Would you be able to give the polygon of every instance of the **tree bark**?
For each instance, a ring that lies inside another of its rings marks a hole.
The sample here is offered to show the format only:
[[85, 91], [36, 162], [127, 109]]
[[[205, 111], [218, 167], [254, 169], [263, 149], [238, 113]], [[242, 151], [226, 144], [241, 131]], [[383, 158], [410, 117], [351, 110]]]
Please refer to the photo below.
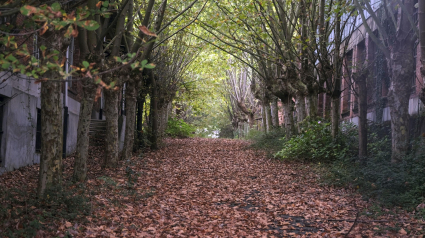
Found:
[[150, 76], [152, 81], [151, 100], [151, 120], [152, 118], [151, 124], [152, 128], [151, 143], [151, 149], [156, 150], [159, 148], [158, 133], [158, 103], [157, 86], [155, 77], [153, 74], [152, 70], [150, 70]]
[[270, 103], [267, 103], [265, 107], [266, 113], [266, 118], [267, 132], [270, 132], [271, 131], [273, 126], [272, 121], [272, 117]]
[[295, 129], [293, 117], [292, 100], [293, 99], [289, 96], [287, 97], [281, 98], [282, 103], [283, 105], [284, 115], [284, 119], [286, 134], [286, 139], [290, 139], [295, 133]]
[[126, 101], [126, 123], [125, 134], [124, 145], [122, 153], [122, 158], [123, 160], [127, 160], [131, 158], [134, 146], [134, 137], [136, 113], [136, 103], [137, 89], [134, 80], [129, 80], [127, 83], [125, 98], [126, 98], [125, 103]]
[[367, 86], [366, 75], [360, 75], [360, 76], [357, 80], [355, 76], [355, 81], [358, 86], [358, 93], [359, 115], [359, 124], [358, 128], [359, 142], [359, 160], [364, 163], [366, 161], [367, 155]]
[[135, 144], [135, 150], [136, 150], [140, 149], [143, 145], [143, 115], [145, 99], [146, 96], [143, 94], [139, 93], [137, 99], [137, 138], [136, 136], [137, 141]]
[[304, 120], [306, 116], [305, 103], [305, 96], [301, 93], [298, 92], [296, 95], [296, 110], [297, 122], [297, 126], [298, 130], [300, 129], [299, 126], [300, 123]]
[[265, 134], [267, 133], [267, 126], [266, 111], [266, 107], [264, 103], [263, 103], [261, 112], [262, 114], [262, 129]]
[[[341, 82], [342, 58], [339, 49], [334, 52], [334, 57], [333, 80], [333, 84], [328, 86], [331, 92], [331, 133], [332, 137], [335, 138], [338, 136], [339, 132], [340, 111], [341, 89]], [[338, 14], [336, 14], [335, 33], [335, 48], [340, 49], [341, 43], [341, 16]], [[343, 1], [337, 1], [341, 3]]]
[[314, 92], [310, 94], [306, 97], [306, 106], [307, 116], [311, 118], [315, 118], [317, 117], [318, 109], [318, 93], [316, 92]]
[[[39, 177], [37, 192], [39, 199], [45, 195], [45, 191], [55, 185], [61, 185], [62, 179], [62, 165], [63, 137], [62, 132], [63, 128], [62, 119], [61, 90], [62, 83], [55, 81], [61, 79], [61, 75], [56, 70], [52, 70], [46, 73], [45, 77], [53, 81], [48, 80], [41, 83], [41, 138], [42, 142], [41, 147]], [[61, 51], [57, 60], [59, 63], [61, 61], [67, 46], [61, 32], [56, 31], [52, 32], [48, 31], [42, 38], [42, 44], [45, 46], [50, 46], [48, 51], [53, 51], [53, 49]], [[54, 61], [49, 63], [57, 64]]]
[[117, 165], [119, 152], [118, 129], [118, 115], [119, 93], [121, 91], [117, 90], [110, 89], [104, 91], [105, 99], [105, 105], [106, 129], [105, 148], [105, 152], [103, 164], [103, 167], [113, 167]]
[[78, 124], [77, 135], [77, 140], [76, 153], [74, 165], [73, 179], [76, 181], [82, 182], [86, 180], [87, 172], [87, 162], [89, 146], [89, 134], [91, 119], [92, 110], [96, 91], [97, 86], [93, 82], [84, 82], [82, 99], [80, 103], [80, 112]]
[[[421, 80], [422, 85], [425, 85], [425, 1], [421, 1], [419, 0], [418, 3], [419, 4], [418, 9], [418, 13], [419, 21], [418, 19], [419, 25], [419, 37], [420, 41], [419, 47], [420, 45], [420, 52], [421, 70], [422, 82]], [[420, 94], [420, 99], [424, 106], [425, 104], [425, 86], [422, 86], [422, 88]]]
[[331, 106], [331, 133], [333, 138], [335, 138], [338, 136], [339, 130], [340, 112], [340, 96], [336, 96], [336, 95], [332, 97]]
[[392, 138], [392, 155], [391, 160], [393, 163], [400, 162], [408, 150], [408, 141], [409, 137], [408, 135], [409, 121], [410, 116], [408, 112], [408, 108], [411, 88], [411, 86], [408, 82], [413, 78], [413, 59], [412, 55], [413, 48], [411, 44], [398, 44], [399, 47], [396, 47], [392, 53], [392, 59], [390, 60], [388, 68], [390, 69], [392, 79], [388, 96], [390, 107]]
[[[61, 83], [49, 81], [42, 82], [41, 89], [41, 136], [42, 140], [40, 162], [38, 190], [38, 196], [40, 197], [44, 196], [46, 189], [50, 188], [54, 185], [60, 185], [62, 181], [62, 117], [61, 94]], [[60, 75], [51, 71], [50, 75], [50, 79], [58, 79]]]
[[272, 111], [273, 127], [277, 128], [279, 127], [279, 123], [278, 106], [278, 100], [276, 97], [273, 101], [272, 99], [271, 107]]

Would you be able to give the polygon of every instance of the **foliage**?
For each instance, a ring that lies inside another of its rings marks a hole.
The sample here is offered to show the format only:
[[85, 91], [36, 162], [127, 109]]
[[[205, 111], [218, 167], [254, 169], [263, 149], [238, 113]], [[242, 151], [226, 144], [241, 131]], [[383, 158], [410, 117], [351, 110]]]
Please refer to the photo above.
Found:
[[346, 157], [350, 151], [349, 148], [350, 148], [349, 144], [350, 138], [354, 136], [355, 132], [352, 125], [347, 126], [341, 130], [341, 134], [335, 139], [332, 138], [330, 128], [330, 123], [322, 120], [312, 120], [308, 118], [300, 125], [300, 134], [283, 143], [283, 149], [276, 153], [275, 157], [280, 159], [287, 160], [312, 161], [319, 162], [329, 162], [341, 157]]
[[255, 130], [250, 130], [248, 134], [245, 139], [253, 141], [252, 142], [251, 147], [255, 149], [262, 149], [266, 151], [270, 156], [281, 150], [284, 143], [281, 139], [281, 138], [285, 136], [285, 130], [282, 128], [274, 128], [274, 129], [269, 132], [270, 133], [265, 134], [261, 131]]
[[233, 139], [234, 137], [234, 129], [232, 125], [230, 124], [223, 126], [220, 128], [219, 137], [220, 138], [229, 138]]
[[166, 132], [166, 134], [172, 137], [173, 137], [185, 138], [192, 137], [194, 132], [195, 132], [195, 128], [189, 124], [188, 124], [181, 119], [178, 119], [170, 118], [168, 121]]

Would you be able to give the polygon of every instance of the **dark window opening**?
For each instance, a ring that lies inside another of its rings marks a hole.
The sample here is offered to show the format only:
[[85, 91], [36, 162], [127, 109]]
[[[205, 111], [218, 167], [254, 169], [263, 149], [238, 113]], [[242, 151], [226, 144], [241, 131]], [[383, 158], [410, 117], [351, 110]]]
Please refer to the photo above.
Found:
[[36, 134], [36, 139], [35, 150], [37, 153], [41, 152], [41, 109], [38, 109], [37, 107], [37, 117]]
[[[4, 99], [3, 97], [0, 97], [0, 150], [1, 148], [2, 139], [3, 133], [3, 126], [2, 128], [3, 121], [3, 117]], [[4, 165], [4, 160], [2, 156], [0, 156], [0, 167], [3, 167]]]

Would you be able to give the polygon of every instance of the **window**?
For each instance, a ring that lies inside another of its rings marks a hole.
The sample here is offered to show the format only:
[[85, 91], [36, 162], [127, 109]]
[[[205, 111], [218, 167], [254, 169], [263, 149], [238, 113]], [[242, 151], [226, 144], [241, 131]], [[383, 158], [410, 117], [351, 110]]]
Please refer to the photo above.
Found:
[[37, 107], [37, 114], [36, 137], [35, 151], [37, 152], [41, 152], [41, 109], [38, 109]]

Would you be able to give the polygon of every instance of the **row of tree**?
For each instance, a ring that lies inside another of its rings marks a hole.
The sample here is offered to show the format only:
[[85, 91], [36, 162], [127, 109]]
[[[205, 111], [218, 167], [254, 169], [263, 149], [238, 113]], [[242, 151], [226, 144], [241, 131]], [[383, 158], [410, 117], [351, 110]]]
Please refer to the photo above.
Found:
[[[77, 144], [73, 177], [75, 181], [84, 182], [87, 175], [87, 163], [89, 148], [89, 132], [93, 106], [103, 90], [106, 103], [104, 110], [107, 127], [103, 167], [115, 167], [120, 159], [130, 159], [135, 146], [142, 136], [143, 115], [145, 102], [149, 99], [150, 139], [152, 148], [157, 149], [161, 134], [165, 128], [169, 106], [185, 77], [185, 70], [196, 55], [196, 50], [184, 30], [193, 23], [205, 7], [207, 3], [197, 4], [198, 0], [183, 4], [178, 1], [133, 0], [113, 1], [53, 1], [33, 0], [26, 1], [14, 0], [2, 4], [0, 14], [6, 24], [2, 24], [0, 31], [1, 46], [0, 59], [4, 71], [28, 76], [28, 80], [37, 79], [36, 83], [41, 83], [41, 133], [42, 143], [38, 195], [43, 196], [47, 188], [62, 181], [62, 140], [63, 136], [61, 94], [64, 83], [71, 80], [81, 84], [82, 89], [79, 93], [81, 97], [77, 137]], [[126, 131], [123, 151], [119, 153], [118, 133], [119, 101], [120, 96], [125, 97], [126, 123]], [[67, 49], [73, 37], [79, 53], [71, 70], [67, 70], [64, 66]], [[32, 43], [28, 40], [36, 34], [40, 42], [35, 46], [42, 55], [38, 58], [28, 50]], [[121, 96], [122, 88], [125, 88], [125, 93]]]
[[[372, 68], [376, 66], [375, 57], [357, 57], [357, 62], [353, 62], [346, 56], [356, 40], [351, 38], [361, 24], [365, 28], [366, 36], [375, 47], [378, 55], [382, 56], [385, 72], [389, 79], [388, 104], [391, 116], [392, 162], [399, 162], [408, 149], [409, 100], [411, 93], [411, 82], [414, 77], [416, 62], [414, 62], [415, 46], [419, 38], [421, 61], [423, 65], [425, 29], [424, 2], [412, 0], [387, 0], [379, 1], [357, 0], [339, 0], [335, 1], [319, 0], [285, 1], [280, 0], [264, 1], [239, 1], [230, 5], [223, 2], [214, 2], [219, 12], [215, 21], [207, 20], [197, 23], [209, 37], [195, 35], [227, 53], [245, 64], [245, 68], [239, 68], [237, 82], [233, 72], [229, 72], [227, 84], [231, 104], [242, 117], [238, 115], [234, 116], [235, 121], [247, 116], [251, 126], [256, 105], [251, 102], [253, 96], [257, 99], [266, 113], [262, 117], [268, 120], [275, 117], [270, 116], [270, 102], [273, 108], [275, 97], [282, 102], [284, 114], [284, 127], [288, 138], [297, 133], [297, 125], [307, 117], [316, 117], [318, 110], [318, 95], [323, 92], [331, 98], [331, 108], [332, 136], [337, 136], [340, 127], [341, 109], [341, 97], [343, 90], [350, 90], [355, 93], [359, 107], [359, 159], [364, 160], [367, 156], [367, 86], [375, 76]], [[246, 77], [246, 73], [251, 74], [251, 93], [247, 93], [248, 88]], [[342, 88], [342, 80], [347, 80], [348, 88]], [[424, 88], [422, 86], [420, 99], [425, 103], [423, 96]], [[419, 84], [423, 85], [424, 69]], [[376, 106], [382, 98], [375, 98]], [[296, 121], [294, 121], [294, 107], [296, 111]], [[381, 116], [377, 115], [382, 121], [382, 109]]]

